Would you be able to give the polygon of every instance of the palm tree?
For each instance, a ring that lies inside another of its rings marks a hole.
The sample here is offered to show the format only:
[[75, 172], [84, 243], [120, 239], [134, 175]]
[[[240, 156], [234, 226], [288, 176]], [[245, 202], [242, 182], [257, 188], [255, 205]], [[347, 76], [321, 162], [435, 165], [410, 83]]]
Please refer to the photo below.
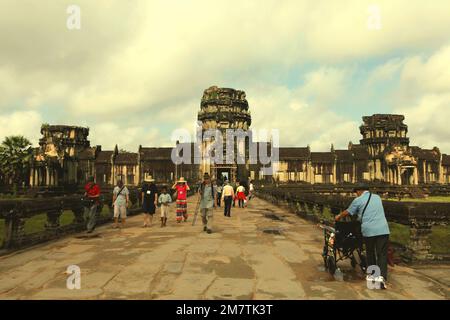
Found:
[[0, 166], [1, 174], [7, 183], [12, 183], [16, 186], [26, 180], [27, 175], [32, 154], [31, 142], [26, 138], [22, 136], [7, 136], [0, 146]]

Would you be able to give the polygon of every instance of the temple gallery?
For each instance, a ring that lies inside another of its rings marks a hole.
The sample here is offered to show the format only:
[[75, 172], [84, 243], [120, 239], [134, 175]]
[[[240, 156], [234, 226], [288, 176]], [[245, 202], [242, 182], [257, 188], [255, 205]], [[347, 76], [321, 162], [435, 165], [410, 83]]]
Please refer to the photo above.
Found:
[[[450, 183], [450, 155], [442, 154], [438, 148], [426, 149], [411, 145], [404, 115], [388, 114], [377, 114], [362, 117], [362, 123], [359, 129], [362, 136], [359, 143], [349, 142], [347, 149], [335, 149], [332, 144], [329, 152], [315, 152], [309, 147], [282, 147], [253, 141], [251, 135], [246, 136], [241, 146], [236, 143], [229, 144], [226, 140], [226, 131], [231, 129], [246, 132], [251, 130], [251, 115], [244, 91], [213, 86], [205, 90], [201, 99], [197, 119], [201, 125], [201, 135], [213, 130], [222, 132], [224, 154], [230, 146], [243, 150], [244, 162], [235, 158], [241, 153], [235, 151], [233, 161], [215, 162], [205, 157], [206, 150], [211, 149], [211, 141], [201, 139], [200, 143], [178, 143], [174, 146], [161, 147], [139, 146], [137, 152], [121, 152], [117, 146], [112, 150], [103, 150], [100, 145], [92, 146], [88, 139], [89, 129], [84, 127], [60, 125], [42, 125], [39, 146], [34, 151], [29, 180], [30, 186], [54, 186], [85, 183], [89, 176], [94, 176], [98, 184], [113, 185], [120, 179], [127, 185], [139, 185], [144, 178], [151, 175], [159, 183], [169, 183], [178, 177], [183, 176], [189, 181], [197, 182], [206, 171], [215, 178], [237, 181], [252, 179], [285, 182], [301, 182], [315, 184], [324, 183], [328, 184], [355, 183], [361, 181], [374, 181], [397, 185], [446, 184]], [[256, 150], [259, 155], [262, 147], [267, 155], [275, 151], [277, 158], [271, 164], [249, 161], [249, 150]], [[175, 147], [188, 153], [191, 161], [179, 163], [173, 161], [172, 153]], [[275, 168], [267, 174], [267, 166]]]

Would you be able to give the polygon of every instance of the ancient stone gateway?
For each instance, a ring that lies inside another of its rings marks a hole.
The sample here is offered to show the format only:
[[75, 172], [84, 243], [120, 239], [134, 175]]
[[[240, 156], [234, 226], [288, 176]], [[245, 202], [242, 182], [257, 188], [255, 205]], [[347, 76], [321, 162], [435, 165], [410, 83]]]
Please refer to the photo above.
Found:
[[[212, 142], [204, 142], [201, 136], [201, 162], [197, 163], [193, 157], [190, 162], [177, 165], [171, 160], [171, 152], [175, 145], [164, 147], [140, 146], [138, 152], [121, 152], [117, 145], [114, 150], [102, 150], [101, 146], [91, 146], [88, 138], [89, 128], [53, 125], [42, 125], [40, 147], [36, 148], [29, 182], [31, 186], [56, 186], [84, 183], [89, 176], [93, 175], [100, 184], [111, 187], [119, 178], [129, 186], [138, 186], [148, 174], [154, 176], [158, 183], [170, 184], [175, 178], [182, 175], [191, 182], [197, 182], [205, 171], [219, 179], [223, 176], [233, 181], [251, 180], [260, 181], [299, 182], [314, 184], [330, 184], [353, 183], [360, 181], [380, 182], [390, 185], [421, 186], [432, 184], [448, 184], [450, 180], [450, 155], [442, 154], [438, 148], [424, 149], [411, 145], [404, 115], [384, 114], [375, 114], [371, 116], [364, 116], [362, 124], [359, 129], [362, 137], [358, 145], [350, 142], [347, 149], [335, 149], [332, 145], [329, 152], [314, 152], [309, 147], [283, 147], [275, 148], [279, 157], [276, 161], [277, 170], [268, 175], [262, 174], [261, 169], [263, 165], [259, 162], [252, 164], [248, 158], [248, 151], [253, 149], [257, 150], [266, 147], [248, 136], [242, 146], [238, 146], [236, 140], [234, 148], [243, 148], [245, 156], [244, 162], [240, 164], [233, 158], [233, 163], [217, 163], [204, 161], [206, 151]], [[251, 120], [250, 107], [244, 91], [213, 86], [204, 91], [197, 116], [203, 133], [211, 129], [216, 129], [223, 133], [228, 129], [241, 130], [248, 133], [251, 128]], [[194, 141], [183, 145], [194, 155]], [[225, 154], [228, 147], [225, 138], [223, 148]], [[268, 130], [283, 128], [264, 128]]]

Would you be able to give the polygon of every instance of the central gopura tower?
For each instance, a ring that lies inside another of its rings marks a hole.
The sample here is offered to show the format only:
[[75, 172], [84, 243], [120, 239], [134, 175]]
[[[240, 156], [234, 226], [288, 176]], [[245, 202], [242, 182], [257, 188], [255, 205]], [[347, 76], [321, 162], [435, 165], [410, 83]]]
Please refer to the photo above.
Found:
[[[234, 159], [233, 163], [226, 163], [227, 141], [226, 133], [227, 129], [231, 129], [236, 130], [240, 129], [247, 134], [251, 124], [251, 117], [248, 103], [246, 99], [246, 95], [244, 91], [227, 88], [220, 88], [213, 86], [204, 91], [201, 103], [201, 109], [198, 113], [198, 119], [202, 125], [202, 137], [206, 130], [218, 130], [222, 133], [223, 141], [223, 163], [215, 163], [211, 161], [202, 161], [200, 168], [200, 174], [207, 172], [215, 179], [227, 179], [233, 182], [247, 179], [249, 170], [248, 156], [249, 144], [251, 142], [249, 137], [245, 137], [245, 145], [237, 146], [237, 139], [233, 142], [234, 150]], [[245, 164], [237, 164], [237, 154], [238, 148], [245, 151]], [[202, 160], [204, 156], [212, 141], [202, 142]]]

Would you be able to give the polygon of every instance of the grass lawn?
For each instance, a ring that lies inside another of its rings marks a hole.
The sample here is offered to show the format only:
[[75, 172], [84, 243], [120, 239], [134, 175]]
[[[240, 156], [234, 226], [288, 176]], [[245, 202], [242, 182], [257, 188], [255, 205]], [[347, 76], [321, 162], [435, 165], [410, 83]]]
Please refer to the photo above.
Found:
[[[429, 241], [431, 246], [431, 253], [436, 254], [450, 254], [450, 226], [433, 226], [431, 234], [429, 237]], [[391, 233], [390, 237], [390, 241], [398, 243], [404, 246], [408, 245], [409, 237], [409, 227], [407, 226], [391, 222], [390, 221], [389, 225]]]
[[389, 228], [391, 233], [390, 236], [390, 241], [393, 242], [400, 244], [400, 245], [405, 246], [408, 244], [410, 234], [409, 227], [404, 225], [392, 222], [389, 222]]
[[450, 226], [446, 225], [448, 226], [433, 226], [432, 228], [432, 232], [429, 239], [431, 244], [431, 252], [435, 254], [450, 254]]
[[321, 217], [325, 219], [326, 221], [333, 222], [335, 218], [335, 214], [334, 216], [329, 207], [324, 207], [323, 212], [321, 215]]
[[[35, 216], [29, 219], [26, 219], [24, 228], [25, 230], [25, 234], [31, 234], [36, 232], [45, 231], [45, 226], [47, 219], [47, 215], [44, 213]], [[63, 226], [71, 224], [74, 220], [74, 216], [73, 212], [69, 210], [65, 210], [60, 218], [60, 225]], [[5, 234], [5, 223], [4, 219], [0, 219], [0, 248], [3, 243], [4, 238]], [[103, 217], [107, 217], [111, 216], [110, 212], [108, 207], [104, 206], [102, 212], [99, 214]]]

